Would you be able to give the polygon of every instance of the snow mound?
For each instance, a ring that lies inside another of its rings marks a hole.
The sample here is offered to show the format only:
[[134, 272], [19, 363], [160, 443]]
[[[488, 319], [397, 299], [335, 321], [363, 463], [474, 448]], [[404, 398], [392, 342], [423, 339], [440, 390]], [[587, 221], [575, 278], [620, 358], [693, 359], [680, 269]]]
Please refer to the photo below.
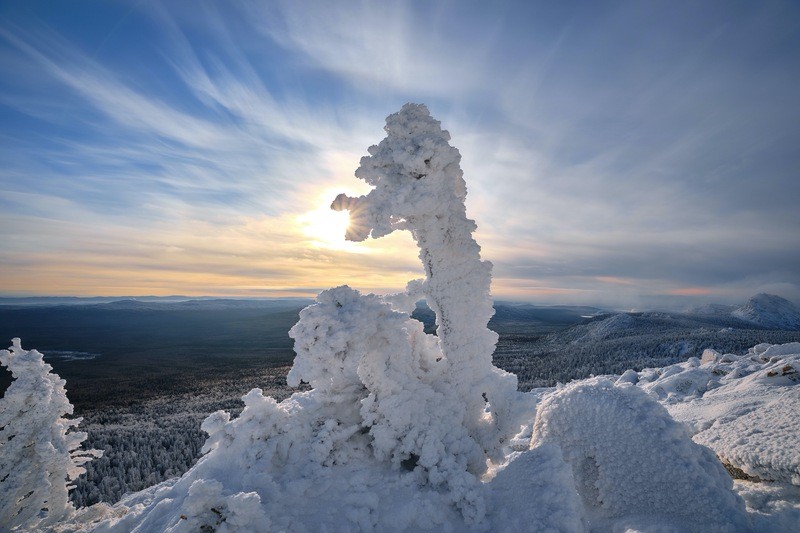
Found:
[[574, 475], [576, 489], [583, 502], [590, 529], [638, 528], [653, 523], [683, 531], [737, 531], [747, 522], [743, 503], [732, 491], [732, 480], [711, 451], [693, 442], [683, 426], [672, 419], [665, 409], [637, 387], [625, 384], [618, 386], [606, 378], [592, 378], [565, 386], [544, 400], [538, 410], [531, 440], [532, 446], [551, 444], [559, 446]]
[[800, 329], [800, 310], [789, 301], [779, 296], [762, 293], [750, 298], [746, 304], [734, 310], [731, 314], [735, 317], [766, 328], [791, 330]]
[[800, 486], [800, 406], [800, 342], [782, 345], [757, 345], [747, 355], [719, 354], [707, 349], [702, 364], [696, 358], [661, 369], [647, 369], [638, 374], [635, 380], [641, 388], [663, 403], [675, 419], [686, 423], [694, 435], [694, 440], [709, 447], [741, 477], [790, 483]]

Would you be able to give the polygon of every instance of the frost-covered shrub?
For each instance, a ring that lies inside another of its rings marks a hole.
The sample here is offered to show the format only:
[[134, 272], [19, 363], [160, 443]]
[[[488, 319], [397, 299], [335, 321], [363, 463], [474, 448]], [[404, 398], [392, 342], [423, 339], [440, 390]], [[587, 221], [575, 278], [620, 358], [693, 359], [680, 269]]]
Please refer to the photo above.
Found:
[[[298, 324], [291, 331], [297, 356], [288, 378], [290, 386], [308, 382], [313, 389], [278, 404], [254, 391], [245, 398], [246, 407], [239, 419], [231, 420], [223, 413], [214, 414], [203, 426], [211, 434], [205, 449], [209, 454], [197, 467], [213, 468], [215, 454], [235, 453], [237, 460], [251, 460], [279, 478], [292, 472], [297, 476], [322, 475], [317, 468], [344, 465], [356, 460], [382, 463], [396, 471], [408, 471], [415, 482], [443, 492], [469, 521], [480, 521], [486, 509], [479, 478], [492, 460], [502, 460], [505, 445], [520, 429], [526, 402], [516, 390], [516, 377], [492, 366], [492, 353], [498, 336], [486, 327], [494, 309], [489, 292], [491, 264], [480, 259], [480, 248], [471, 236], [476, 224], [465, 215], [466, 188], [459, 165], [460, 153], [448, 143], [449, 135], [423, 106], [408, 104], [387, 119], [387, 136], [379, 145], [371, 147], [355, 174], [376, 188], [361, 198], [338, 197], [333, 208], [351, 211], [351, 225], [347, 237], [352, 240], [383, 236], [397, 229], [408, 229], [418, 243], [427, 278], [409, 283], [406, 293], [388, 296], [364, 295], [346, 286], [322, 292], [314, 305], [302, 310]], [[416, 300], [424, 296], [437, 315], [438, 337], [425, 334], [421, 323], [409, 317]], [[246, 490], [238, 482], [231, 490]]]
[[12, 530], [17, 529], [27, 530], [51, 525], [68, 516], [73, 509], [68, 500], [69, 483], [85, 471], [81, 465], [103, 453], [96, 450], [80, 450], [79, 446], [86, 437], [86, 433], [70, 431], [81, 419], [65, 419], [65, 415], [72, 414], [74, 408], [68, 401], [64, 387], [65, 381], [51, 372], [52, 367], [44, 362], [42, 354], [35, 350], [22, 350], [20, 338], [15, 338], [10, 349], [0, 351], [0, 363], [7, 367], [15, 378], [0, 401], [0, 523]]
[[[479, 247], [472, 237], [475, 223], [466, 218], [464, 202], [466, 193], [457, 150], [448, 144], [449, 135], [423, 106], [408, 104], [387, 119], [387, 137], [363, 159], [356, 175], [376, 187], [369, 195], [357, 198], [338, 197], [333, 207], [351, 210], [350, 240], [379, 237], [397, 229], [408, 229], [418, 243], [427, 278], [410, 282], [405, 293], [387, 296], [364, 295], [346, 286], [323, 291], [315, 304], [303, 310], [292, 332], [297, 356], [288, 378], [289, 385], [310, 384], [313, 390], [297, 394], [279, 403], [255, 389], [244, 397], [245, 408], [236, 420], [221, 411], [210, 416], [202, 426], [209, 434], [204, 456], [177, 484], [156, 495], [139, 526], [155, 529], [196, 521], [205, 524], [213, 517], [191, 502], [190, 490], [199, 479], [221, 482], [217, 496], [224, 499], [240, 493], [258, 492], [275, 528], [295, 529], [331, 521], [335, 515], [363, 530], [384, 528], [400, 520], [410, 528], [433, 527], [454, 512], [470, 523], [480, 523], [486, 512], [485, 490], [481, 478], [491, 461], [502, 462], [508, 441], [520, 431], [524, 416], [530, 417], [530, 402], [517, 391], [516, 377], [492, 366], [492, 353], [498, 336], [486, 327], [494, 309], [489, 292], [491, 264], [480, 259]], [[438, 336], [425, 334], [422, 323], [409, 317], [416, 301], [423, 296], [437, 315]], [[350, 504], [343, 507], [321, 488], [332, 484], [350, 488]], [[401, 491], [410, 496], [396, 516], [379, 514]], [[286, 492], [305, 503], [287, 509], [283, 504]], [[321, 508], [332, 514], [325, 520], [315, 516]], [[393, 481], [380, 484], [376, 475]]]
[[314, 393], [329, 403], [339, 403], [332, 427], [352, 427], [353, 438], [339, 443], [338, 456], [351, 456], [343, 450], [352, 447], [368, 449], [372, 458], [387, 462], [397, 469], [418, 470], [419, 477], [434, 486], [444, 485], [450, 490], [453, 502], [476, 520], [483, 512], [483, 503], [478, 492], [479, 483], [468, 467], [478, 470], [485, 465], [485, 455], [463, 424], [465, 417], [464, 406], [451, 384], [445, 380], [443, 358], [435, 337], [425, 334], [421, 323], [398, 311], [375, 295], [363, 296], [348, 287], [340, 287], [321, 293], [317, 304], [301, 312], [300, 320], [290, 333], [296, 340], [297, 361], [289, 375], [289, 384], [307, 381], [314, 387]]

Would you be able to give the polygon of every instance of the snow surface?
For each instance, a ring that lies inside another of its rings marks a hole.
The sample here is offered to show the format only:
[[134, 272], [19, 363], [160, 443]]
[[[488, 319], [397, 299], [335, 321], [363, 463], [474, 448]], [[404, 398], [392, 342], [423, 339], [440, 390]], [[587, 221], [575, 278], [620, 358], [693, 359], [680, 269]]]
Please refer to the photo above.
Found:
[[[333, 207], [352, 211], [351, 240], [379, 237], [397, 229], [409, 230], [418, 244], [427, 279], [410, 282], [405, 293], [390, 296], [364, 295], [346, 286], [323, 291], [291, 331], [298, 357], [288, 379], [291, 386], [306, 382], [313, 387], [279, 403], [256, 388], [243, 397], [245, 408], [236, 419], [219, 410], [202, 423], [209, 437], [199, 462], [181, 477], [127, 496], [114, 506], [100, 504], [81, 510], [54, 530], [142, 532], [163, 531], [664, 531], [791, 531], [800, 508], [795, 497], [797, 432], [772, 430], [776, 446], [764, 445], [749, 456], [725, 427], [758, 408], [770, 413], [761, 432], [791, 422], [792, 412], [779, 412], [777, 400], [795, 399], [798, 346], [757, 346], [745, 357], [714, 354], [664, 369], [626, 372], [615, 381], [601, 377], [523, 394], [516, 391], [516, 377], [493, 367], [491, 358], [497, 336], [486, 327], [493, 310], [489, 291], [491, 264], [481, 260], [464, 207], [465, 189], [457, 151], [424, 106], [408, 104], [387, 119], [387, 138], [369, 150], [356, 174], [376, 188], [360, 198], [338, 197]], [[776, 480], [734, 490], [733, 481], [713, 452], [734, 466]], [[424, 297], [437, 316], [437, 337], [427, 335], [410, 314], [418, 297]]]
[[[485, 515], [479, 520], [468, 520], [445, 486], [432, 486], [419, 465], [412, 470], [371, 454], [368, 434], [308, 416], [316, 411], [338, 416], [348, 406], [335, 401], [314, 403], [315, 390], [295, 395], [279, 404], [255, 390], [245, 396], [246, 410], [234, 421], [220, 411], [203, 424], [210, 435], [207, 454], [183, 477], [127, 497], [113, 507], [100, 504], [83, 510], [62, 530], [111, 531], [285, 531], [758, 531], [795, 532], [800, 521], [800, 482], [790, 473], [797, 472], [800, 431], [769, 432], [770, 428], [793, 427], [796, 411], [776, 405], [775, 399], [798, 398], [796, 373], [800, 342], [783, 345], [759, 345], [743, 356], [706, 351], [704, 364], [696, 358], [669, 367], [626, 372], [614, 381], [604, 376], [528, 393], [530, 421], [509, 444], [504, 462], [491, 466], [472, 489], [485, 503]], [[753, 421], [752, 434], [764, 434], [767, 445], [751, 443], [750, 451], [759, 453], [761, 470], [752, 470], [752, 455], [724, 455], [728, 449], [742, 443], [723, 427], [755, 409], [771, 409], [775, 416]], [[734, 482], [714, 454], [752, 478]], [[347, 295], [351, 289], [339, 288], [320, 295], [323, 302], [332, 295]], [[380, 299], [349, 294], [353, 301]], [[703, 433], [721, 438], [700, 440]], [[337, 381], [323, 379], [322, 388]], [[366, 330], [365, 340], [375, 336]]]

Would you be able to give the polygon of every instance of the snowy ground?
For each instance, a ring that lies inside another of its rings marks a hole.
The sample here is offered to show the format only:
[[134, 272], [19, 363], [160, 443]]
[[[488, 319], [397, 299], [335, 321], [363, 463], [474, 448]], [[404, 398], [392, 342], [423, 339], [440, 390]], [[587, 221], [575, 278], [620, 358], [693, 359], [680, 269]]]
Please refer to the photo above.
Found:
[[[563, 531], [760, 531], [795, 532], [800, 524], [800, 432], [796, 415], [800, 392], [800, 342], [786, 345], [758, 345], [745, 355], [720, 354], [709, 350], [702, 361], [696, 358], [667, 367], [577, 381], [565, 386], [535, 390], [527, 395], [536, 406], [522, 432], [508, 446], [506, 460], [494, 466], [481, 480], [481, 494], [487, 507], [484, 518], [477, 523], [466, 522], [445, 491], [425, 487], [417, 472], [373, 460], [330, 465], [320, 470], [307, 460], [285, 465], [280, 473], [251, 486], [255, 491], [226, 494], [232, 476], [249, 475], [245, 460], [190, 472], [185, 477], [130, 496], [113, 508], [91, 507], [79, 515], [80, 521], [102, 520], [98, 531], [148, 531], [175, 526], [179, 532], [224, 518], [231, 524], [260, 524], [268, 530], [311, 531], [447, 530], [452, 531], [542, 531], [550, 527]], [[190, 524], [181, 518], [195, 512], [199, 518]], [[251, 396], [249, 403], [264, 401]]]
[[800, 342], [781, 345], [760, 344], [750, 349], [748, 354], [740, 356], [707, 350], [700, 361], [694, 357], [686, 362], [664, 368], [626, 373], [617, 381], [635, 383], [663, 404], [675, 420], [682, 422], [693, 435], [693, 440], [712, 449], [737, 480], [734, 489], [744, 498], [758, 531], [800, 531], [800, 393]]

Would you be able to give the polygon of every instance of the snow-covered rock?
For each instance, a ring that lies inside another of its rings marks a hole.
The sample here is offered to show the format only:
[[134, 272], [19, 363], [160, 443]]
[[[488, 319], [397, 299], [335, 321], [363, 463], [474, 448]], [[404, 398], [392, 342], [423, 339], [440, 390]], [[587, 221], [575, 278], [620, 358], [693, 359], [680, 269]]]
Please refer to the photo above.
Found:
[[703, 365], [696, 359], [659, 369], [647, 369], [639, 373], [637, 379], [639, 387], [661, 401], [676, 420], [686, 423], [695, 441], [709, 447], [725, 462], [745, 476], [757, 479], [790, 483], [800, 486], [800, 360], [800, 343], [791, 343], [784, 345], [758, 345], [745, 355], [728, 354], [705, 357]]
[[559, 446], [574, 475], [575, 487], [583, 502], [589, 530], [637, 530], [643, 526], [658, 524], [660, 528], [699, 532], [740, 530], [747, 522], [743, 503], [732, 491], [732, 480], [711, 451], [693, 442], [683, 425], [673, 420], [665, 409], [639, 388], [623, 382], [618, 386], [606, 378], [594, 378], [567, 385], [543, 400], [538, 410], [531, 440], [532, 446], [555, 444]]

